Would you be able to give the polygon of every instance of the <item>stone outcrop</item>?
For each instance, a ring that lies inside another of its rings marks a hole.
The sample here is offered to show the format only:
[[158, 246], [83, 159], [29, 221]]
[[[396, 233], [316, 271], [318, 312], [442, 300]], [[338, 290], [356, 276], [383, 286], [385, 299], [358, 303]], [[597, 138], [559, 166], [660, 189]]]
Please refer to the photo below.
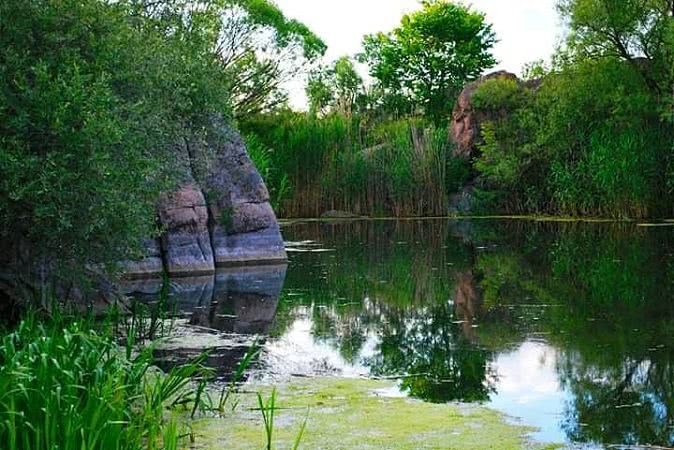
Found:
[[147, 257], [143, 260], [124, 263], [126, 276], [130, 278], [144, 278], [160, 275], [165, 269], [170, 276], [194, 276], [214, 273], [219, 266], [273, 263], [287, 260], [283, 242], [275, 215], [269, 201], [269, 194], [262, 179], [248, 155], [240, 135], [221, 120], [213, 119], [207, 134], [188, 139], [176, 146], [177, 163], [181, 184], [177, 191], [163, 194], [158, 206], [158, 219], [163, 231], [160, 241], [148, 240], [145, 244]]
[[450, 126], [450, 139], [455, 145], [453, 156], [459, 158], [469, 161], [473, 161], [478, 154], [478, 148], [481, 138], [481, 123], [490, 119], [488, 114], [478, 111], [474, 108], [473, 101], [473, 95], [479, 86], [487, 80], [498, 79], [509, 79], [519, 82], [517, 76], [504, 70], [486, 75], [475, 81], [466, 85], [457, 100], [452, 116], [452, 120]]
[[208, 224], [209, 220], [208, 210], [204, 196], [200, 189], [192, 183], [188, 183], [175, 192], [162, 195], [159, 206], [159, 217], [160, 223], [166, 230], [161, 239], [166, 269], [170, 275], [195, 275], [214, 272], [213, 252]]

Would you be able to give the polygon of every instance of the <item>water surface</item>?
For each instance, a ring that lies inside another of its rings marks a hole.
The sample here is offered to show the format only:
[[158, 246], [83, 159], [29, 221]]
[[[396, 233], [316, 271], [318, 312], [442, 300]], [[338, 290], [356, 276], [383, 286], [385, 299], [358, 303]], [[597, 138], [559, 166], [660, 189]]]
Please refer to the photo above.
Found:
[[[189, 291], [193, 298], [182, 303], [192, 322], [236, 335], [266, 335], [262, 352], [250, 377], [273, 382], [299, 376], [375, 377], [398, 380], [399, 390], [388, 395], [408, 395], [431, 403], [472, 402], [487, 405], [540, 430], [532, 436], [538, 440], [587, 447], [623, 444], [674, 446], [674, 227], [639, 227], [633, 224], [572, 224], [513, 221], [472, 221], [423, 220], [419, 221], [363, 221], [336, 223], [299, 223], [283, 227], [290, 258], [288, 267], [248, 269], [245, 274], [220, 275], [207, 290], [175, 289], [177, 298]], [[217, 366], [228, 372], [250, 343], [223, 347]]]

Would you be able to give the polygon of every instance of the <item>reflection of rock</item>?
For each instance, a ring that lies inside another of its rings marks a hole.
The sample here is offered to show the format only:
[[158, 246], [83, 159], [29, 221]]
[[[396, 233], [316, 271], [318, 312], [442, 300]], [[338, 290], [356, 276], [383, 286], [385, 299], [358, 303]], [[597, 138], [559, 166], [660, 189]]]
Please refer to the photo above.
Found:
[[454, 300], [455, 312], [458, 319], [463, 321], [462, 327], [465, 336], [472, 340], [476, 340], [476, 334], [474, 326], [481, 312], [482, 304], [482, 293], [472, 271], [467, 271], [457, 273], [457, 286]]
[[216, 277], [216, 282], [213, 300], [209, 307], [194, 313], [191, 323], [231, 333], [250, 334], [263, 334], [267, 332], [274, 318], [285, 276], [286, 266], [269, 266], [223, 271], [219, 271]]
[[[178, 322], [178, 327], [163, 347], [159, 348], [156, 354], [161, 366], [166, 369], [197, 357], [205, 350], [210, 351], [206, 364], [215, 369], [219, 377], [227, 378], [252, 345], [252, 339], [242, 335], [257, 335], [266, 334], [274, 320], [286, 272], [287, 265], [268, 265], [221, 269], [214, 275], [171, 279], [169, 286], [169, 299], [168, 308], [189, 317], [186, 323]], [[131, 296], [142, 301], [156, 300], [162, 288], [162, 280], [126, 281], [122, 287]]]

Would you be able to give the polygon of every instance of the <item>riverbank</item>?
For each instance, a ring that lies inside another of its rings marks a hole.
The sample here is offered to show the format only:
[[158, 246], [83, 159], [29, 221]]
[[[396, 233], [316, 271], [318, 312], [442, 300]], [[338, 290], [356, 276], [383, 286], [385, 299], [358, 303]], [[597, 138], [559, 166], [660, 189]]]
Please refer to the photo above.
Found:
[[424, 221], [433, 220], [480, 221], [496, 220], [505, 221], [546, 222], [571, 223], [633, 223], [639, 226], [674, 226], [674, 218], [666, 218], [650, 221], [628, 218], [589, 217], [575, 216], [520, 215], [448, 215], [446, 216], [408, 217], [373, 217], [361, 216], [363, 217], [325, 218], [320, 217], [314, 218], [280, 218], [278, 221], [281, 226], [289, 225], [297, 223], [316, 222], [326, 222], [373, 221]]

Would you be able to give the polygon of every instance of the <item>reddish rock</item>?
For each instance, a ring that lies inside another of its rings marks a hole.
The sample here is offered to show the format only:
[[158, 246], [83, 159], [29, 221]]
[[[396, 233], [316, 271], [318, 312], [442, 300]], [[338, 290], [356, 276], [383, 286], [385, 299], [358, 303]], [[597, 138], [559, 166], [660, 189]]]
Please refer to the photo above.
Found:
[[519, 81], [516, 75], [505, 71], [499, 71], [484, 76], [466, 86], [459, 96], [452, 115], [452, 120], [450, 126], [450, 139], [455, 145], [453, 156], [459, 158], [469, 161], [474, 160], [478, 154], [478, 147], [481, 137], [481, 123], [490, 118], [483, 113], [474, 110], [472, 99], [474, 92], [483, 83], [488, 80], [501, 78]]

